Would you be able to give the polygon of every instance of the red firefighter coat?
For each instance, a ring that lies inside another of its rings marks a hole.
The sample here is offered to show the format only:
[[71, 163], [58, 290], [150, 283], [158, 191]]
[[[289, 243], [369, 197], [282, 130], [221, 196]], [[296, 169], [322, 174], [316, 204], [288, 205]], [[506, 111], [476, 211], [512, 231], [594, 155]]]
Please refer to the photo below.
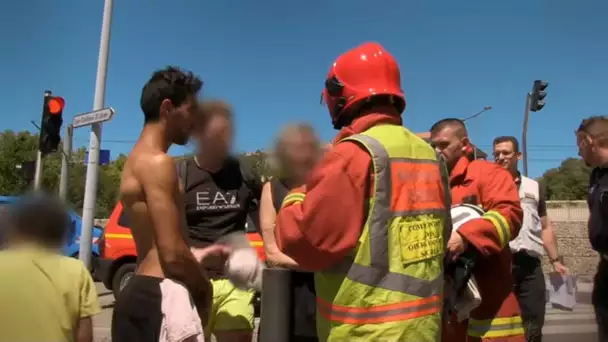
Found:
[[498, 165], [482, 160], [470, 161], [463, 156], [456, 164], [450, 175], [450, 183], [453, 204], [465, 203], [479, 205], [485, 212], [484, 217], [465, 222], [458, 231], [466, 241], [480, 252], [482, 257], [477, 262], [473, 274], [478, 284], [482, 300], [481, 305], [472, 312], [470, 320], [459, 323], [453, 316], [449, 321], [444, 322], [443, 341], [448, 342], [481, 341], [504, 342], [521, 342], [525, 341], [519, 306], [513, 291], [514, 282], [511, 272], [512, 255], [508, 244], [518, 233], [521, 227], [523, 215], [516, 186], [511, 175]]

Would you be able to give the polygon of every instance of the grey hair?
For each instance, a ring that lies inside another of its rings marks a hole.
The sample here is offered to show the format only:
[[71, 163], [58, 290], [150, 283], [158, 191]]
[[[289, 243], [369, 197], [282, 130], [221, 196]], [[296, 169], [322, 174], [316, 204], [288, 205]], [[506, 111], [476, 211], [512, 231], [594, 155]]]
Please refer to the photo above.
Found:
[[284, 150], [285, 141], [290, 137], [299, 133], [311, 134], [315, 139], [321, 150], [321, 142], [313, 126], [307, 123], [295, 123], [283, 127], [274, 141], [268, 160], [269, 166], [274, 170], [279, 171], [280, 174], [285, 171]]

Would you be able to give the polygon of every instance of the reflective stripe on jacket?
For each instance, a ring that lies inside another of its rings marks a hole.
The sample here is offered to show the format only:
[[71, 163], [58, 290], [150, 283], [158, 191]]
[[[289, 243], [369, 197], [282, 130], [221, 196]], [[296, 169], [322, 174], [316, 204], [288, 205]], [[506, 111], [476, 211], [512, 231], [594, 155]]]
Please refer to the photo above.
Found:
[[[446, 242], [444, 238], [445, 220], [449, 214], [448, 201], [443, 190], [447, 188], [447, 178], [442, 176], [436, 154], [430, 146], [402, 126], [392, 125], [378, 125], [362, 133], [344, 139], [339, 143], [358, 143], [371, 155], [373, 162], [373, 189], [369, 204], [369, 213], [357, 246], [351, 256], [331, 270], [317, 273], [315, 279], [317, 295], [317, 330], [320, 341], [439, 341], [441, 334], [441, 318], [443, 282], [442, 264]], [[295, 194], [284, 201], [300, 201], [299, 195]]]

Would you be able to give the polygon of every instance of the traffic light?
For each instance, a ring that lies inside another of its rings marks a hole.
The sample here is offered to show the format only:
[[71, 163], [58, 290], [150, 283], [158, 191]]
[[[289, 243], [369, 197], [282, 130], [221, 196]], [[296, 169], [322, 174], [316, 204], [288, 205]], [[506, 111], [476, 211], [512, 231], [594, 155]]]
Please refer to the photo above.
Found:
[[55, 152], [57, 151], [59, 143], [61, 139], [61, 127], [63, 122], [62, 113], [66, 103], [62, 97], [55, 96], [51, 96], [49, 91], [45, 94], [42, 117], [39, 145], [39, 149], [43, 155]]
[[544, 99], [547, 95], [545, 90], [548, 86], [547, 82], [539, 80], [534, 81], [533, 89], [530, 95], [530, 111], [535, 112], [539, 111], [543, 108], [545, 104]]

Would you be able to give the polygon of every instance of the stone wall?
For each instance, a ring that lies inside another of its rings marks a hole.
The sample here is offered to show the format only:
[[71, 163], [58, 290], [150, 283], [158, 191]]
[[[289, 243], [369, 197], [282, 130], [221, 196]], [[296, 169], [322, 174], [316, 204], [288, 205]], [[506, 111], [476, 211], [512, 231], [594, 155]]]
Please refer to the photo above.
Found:
[[[559, 252], [564, 258], [565, 263], [572, 273], [578, 275], [581, 280], [586, 281], [592, 280], [598, 261], [598, 254], [591, 249], [587, 234], [587, 222], [581, 221], [559, 221], [554, 223], [558, 242], [558, 248]], [[546, 257], [542, 259], [545, 272], [552, 270]]]

